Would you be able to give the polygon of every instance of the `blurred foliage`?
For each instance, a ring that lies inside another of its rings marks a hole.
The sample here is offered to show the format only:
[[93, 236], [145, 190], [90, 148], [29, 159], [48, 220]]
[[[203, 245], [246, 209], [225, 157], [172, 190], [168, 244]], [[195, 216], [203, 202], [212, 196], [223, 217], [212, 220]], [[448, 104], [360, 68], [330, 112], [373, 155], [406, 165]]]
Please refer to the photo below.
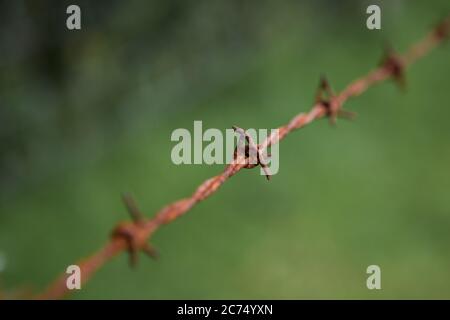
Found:
[[[120, 192], [132, 191], [148, 216], [169, 202], [190, 194], [201, 181], [222, 170], [222, 166], [174, 166], [170, 160], [172, 130], [179, 127], [192, 128], [193, 120], [203, 120], [205, 127], [228, 128], [235, 124], [247, 128], [274, 128], [311, 106], [319, 75], [325, 72], [337, 91], [375, 65], [387, 41], [400, 51], [424, 35], [441, 18], [450, 12], [449, 0], [435, 1], [228, 1], [75, 1], [82, 9], [82, 31], [70, 31], [65, 28], [65, 8], [74, 1], [39, 1], [0, 1], [0, 283], [6, 291], [31, 286], [34, 291], [40, 290], [68, 265], [99, 247], [117, 221], [128, 218], [120, 202]], [[407, 71], [407, 92], [401, 93], [392, 83], [381, 84], [346, 105], [360, 114], [355, 122], [339, 122], [337, 128], [330, 128], [324, 120], [290, 136], [280, 147], [280, 171], [269, 184], [254, 170], [245, 171], [228, 182], [219, 193], [155, 235], [154, 243], [162, 253], [158, 263], [143, 258], [137, 270], [130, 270], [124, 254], [106, 266], [73, 298], [450, 298], [450, 232], [450, 147], [448, 92], [450, 66], [447, 43]], [[365, 28], [365, 8], [374, 2], [382, 6], [382, 31], [370, 31]], [[372, 263], [382, 267], [382, 291], [367, 291], [365, 269]]]

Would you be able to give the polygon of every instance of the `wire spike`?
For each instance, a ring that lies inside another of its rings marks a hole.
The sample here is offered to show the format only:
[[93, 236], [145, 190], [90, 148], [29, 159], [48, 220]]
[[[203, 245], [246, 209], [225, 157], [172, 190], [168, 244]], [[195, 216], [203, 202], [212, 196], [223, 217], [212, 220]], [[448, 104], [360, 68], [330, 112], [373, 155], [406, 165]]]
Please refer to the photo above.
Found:
[[134, 248], [129, 248], [128, 253], [129, 251], [129, 263], [130, 267], [135, 268], [137, 266], [138, 260], [138, 253], [136, 249]]
[[142, 247], [142, 251], [146, 254], [153, 259], [158, 259], [159, 255], [158, 251], [152, 246], [148, 244], [146, 244]]
[[139, 209], [134, 199], [131, 195], [127, 194], [123, 194], [122, 197], [124, 203], [126, 207], [134, 222], [139, 223], [143, 222], [145, 219], [144, 215], [142, 213]]

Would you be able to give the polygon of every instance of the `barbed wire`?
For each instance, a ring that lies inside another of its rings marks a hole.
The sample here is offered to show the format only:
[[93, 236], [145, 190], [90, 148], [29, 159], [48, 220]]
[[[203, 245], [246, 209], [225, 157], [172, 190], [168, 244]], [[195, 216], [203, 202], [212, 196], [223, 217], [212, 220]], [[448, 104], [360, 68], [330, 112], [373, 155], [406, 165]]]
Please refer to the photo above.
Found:
[[[336, 94], [332, 91], [328, 81], [325, 77], [321, 78], [315, 102], [310, 111], [296, 115], [290, 122], [274, 131], [260, 145], [255, 145], [245, 130], [236, 126], [233, 127], [236, 132], [247, 139], [247, 146], [257, 155], [257, 159], [249, 159], [248, 153], [236, 153], [231, 163], [227, 165], [222, 173], [204, 181], [190, 197], [178, 200], [164, 207], [152, 218], [146, 219], [130, 195], [123, 196], [123, 200], [133, 220], [120, 223], [113, 230], [110, 241], [103, 247], [88, 257], [76, 263], [80, 267], [82, 284], [86, 283], [96, 271], [116, 255], [124, 251], [129, 251], [131, 266], [136, 264], [139, 252], [143, 252], [153, 258], [157, 258], [157, 252], [148, 242], [153, 234], [162, 226], [170, 223], [213, 194], [230, 178], [244, 168], [253, 168], [259, 165], [263, 167], [267, 178], [271, 177], [264, 156], [268, 148], [282, 140], [290, 133], [307, 125], [316, 120], [326, 117], [333, 123], [340, 117], [351, 118], [354, 114], [341, 108], [347, 100], [363, 93], [370, 87], [387, 79], [392, 78], [401, 85], [404, 83], [404, 75], [406, 68], [428, 53], [435, 47], [449, 37], [450, 21], [450, 15], [440, 23], [427, 35], [420, 41], [411, 46], [409, 50], [403, 55], [399, 55], [391, 51], [387, 52], [380, 66], [352, 82], [344, 90]], [[41, 293], [35, 298], [42, 299], [56, 299], [64, 297], [70, 291], [66, 285], [68, 274], [62, 274]]]

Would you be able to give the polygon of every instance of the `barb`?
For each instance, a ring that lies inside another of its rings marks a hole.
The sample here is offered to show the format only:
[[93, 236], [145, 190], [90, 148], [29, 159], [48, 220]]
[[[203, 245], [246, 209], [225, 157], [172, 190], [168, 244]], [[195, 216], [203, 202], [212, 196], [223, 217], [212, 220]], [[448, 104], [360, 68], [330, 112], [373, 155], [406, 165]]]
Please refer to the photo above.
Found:
[[[231, 164], [227, 165], [222, 173], [203, 182], [190, 197], [179, 200], [162, 208], [152, 219], [144, 219], [142, 214], [129, 196], [124, 196], [124, 201], [134, 221], [120, 223], [113, 231], [110, 241], [102, 248], [85, 259], [78, 262], [81, 272], [82, 283], [86, 283], [95, 272], [116, 255], [125, 250], [129, 252], [131, 265], [137, 262], [137, 255], [139, 251], [144, 252], [152, 257], [156, 257], [156, 252], [147, 242], [160, 227], [173, 221], [188, 211], [199, 202], [210, 196], [218, 190], [224, 182], [244, 168], [254, 167], [259, 164], [265, 167], [265, 161], [262, 156], [269, 146], [277, 143], [293, 131], [304, 127], [314, 121], [327, 116], [333, 124], [338, 116], [348, 117], [352, 115], [342, 109], [342, 105], [350, 98], [358, 96], [374, 85], [390, 78], [398, 79], [403, 77], [405, 69], [417, 60], [428, 53], [439, 44], [448, 38], [450, 26], [450, 15], [432, 30], [426, 37], [414, 45], [403, 55], [389, 55], [378, 68], [371, 71], [366, 75], [350, 83], [344, 90], [337, 94], [332, 92], [327, 80], [322, 79], [315, 103], [309, 112], [298, 114], [288, 123], [278, 129], [278, 134], [273, 133], [259, 145], [255, 146], [243, 129], [236, 127], [234, 129], [246, 137], [248, 150], [252, 150], [257, 153], [256, 165], [249, 165], [248, 152], [237, 153]], [[66, 286], [66, 273], [57, 278], [37, 299], [56, 299], [64, 297], [69, 291]], [[271, 172], [267, 171], [265, 175], [269, 178]], [[322, 97], [325, 91], [327, 98]]]
[[[243, 129], [233, 125], [233, 128], [240, 136], [237, 146], [234, 152], [233, 158], [236, 159], [240, 154], [245, 158], [244, 163], [245, 164], [244, 168], [249, 169], [253, 168], [260, 165], [265, 173], [267, 180], [270, 180], [271, 172], [267, 165], [268, 163], [269, 154], [266, 156], [260, 146], [255, 144], [252, 137]], [[247, 143], [246, 147], [242, 142], [243, 138]]]

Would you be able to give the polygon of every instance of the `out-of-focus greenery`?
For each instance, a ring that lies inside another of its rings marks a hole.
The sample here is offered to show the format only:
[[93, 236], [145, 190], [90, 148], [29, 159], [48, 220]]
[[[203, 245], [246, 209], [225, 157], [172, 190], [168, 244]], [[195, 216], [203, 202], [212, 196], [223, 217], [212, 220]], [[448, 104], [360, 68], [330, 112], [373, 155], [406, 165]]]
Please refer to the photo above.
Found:
[[[7, 292], [30, 287], [37, 292], [68, 266], [103, 245], [115, 223], [128, 218], [119, 197], [122, 192], [132, 192], [148, 217], [170, 201], [189, 195], [200, 182], [223, 169], [220, 165], [175, 166], [170, 159], [170, 134], [176, 127], [192, 128], [194, 120], [202, 120], [205, 128], [273, 128], [286, 122], [295, 114], [310, 108], [320, 74], [326, 73], [336, 91], [373, 67], [380, 58], [386, 41], [401, 52], [429, 31], [438, 20], [450, 12], [449, 1], [257, 1], [140, 1], [77, 2], [82, 10], [82, 31], [68, 31], [65, 27], [65, 1], [11, 1], [0, 4], [0, 253], [2, 290]], [[359, 114], [355, 122], [339, 121], [335, 129], [323, 120], [289, 136], [280, 146], [280, 171], [269, 183], [255, 170], [245, 170], [225, 184], [218, 193], [154, 235], [153, 244], [161, 251], [161, 260], [153, 262], [143, 256], [136, 271], [129, 268], [124, 253], [102, 268], [73, 298], [450, 298], [450, 169], [449, 47], [446, 43], [407, 71], [407, 89], [403, 93], [391, 82], [383, 83], [345, 105]], [[366, 6], [375, 2], [382, 6], [382, 31], [370, 31], [365, 28]], [[382, 291], [366, 289], [366, 268], [373, 263], [382, 268]]]

